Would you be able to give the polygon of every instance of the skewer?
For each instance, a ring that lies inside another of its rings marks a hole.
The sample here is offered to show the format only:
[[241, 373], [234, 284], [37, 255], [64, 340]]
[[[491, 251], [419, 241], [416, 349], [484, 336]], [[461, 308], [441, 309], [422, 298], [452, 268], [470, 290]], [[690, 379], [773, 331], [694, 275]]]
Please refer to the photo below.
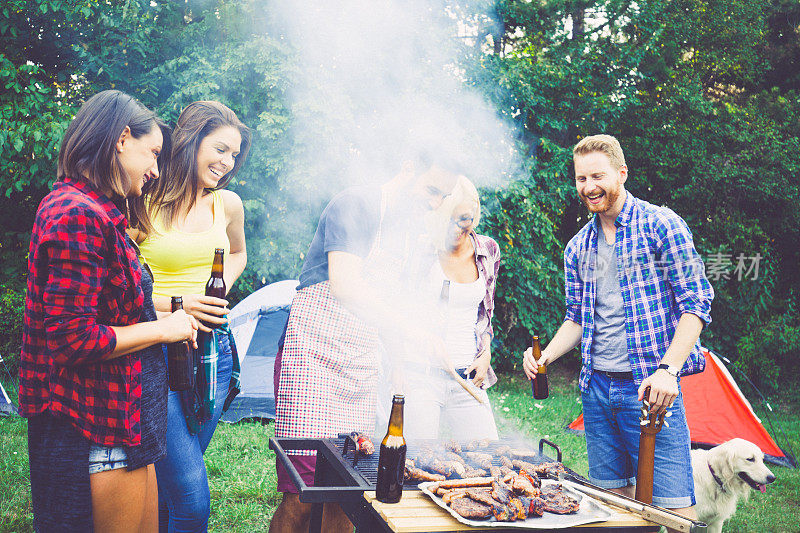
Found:
[[482, 397], [475, 392], [471, 386], [467, 382], [467, 380], [461, 378], [456, 372], [454, 368], [448, 365], [448, 371], [452, 378], [456, 380], [461, 386], [481, 404], [485, 405], [486, 403]]

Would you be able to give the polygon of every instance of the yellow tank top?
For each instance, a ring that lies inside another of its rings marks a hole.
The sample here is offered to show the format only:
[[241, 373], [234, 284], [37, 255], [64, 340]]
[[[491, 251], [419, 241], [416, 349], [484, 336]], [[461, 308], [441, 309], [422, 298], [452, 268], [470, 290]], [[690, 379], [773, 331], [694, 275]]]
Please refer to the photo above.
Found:
[[153, 295], [168, 296], [191, 294], [204, 294], [205, 285], [210, 277], [215, 248], [224, 248], [226, 257], [231, 249], [226, 230], [226, 220], [222, 196], [219, 191], [213, 191], [213, 223], [209, 230], [197, 233], [186, 232], [173, 228], [166, 230], [160, 217], [156, 215], [153, 225], [155, 231], [139, 245], [141, 254], [149, 265], [154, 277]]

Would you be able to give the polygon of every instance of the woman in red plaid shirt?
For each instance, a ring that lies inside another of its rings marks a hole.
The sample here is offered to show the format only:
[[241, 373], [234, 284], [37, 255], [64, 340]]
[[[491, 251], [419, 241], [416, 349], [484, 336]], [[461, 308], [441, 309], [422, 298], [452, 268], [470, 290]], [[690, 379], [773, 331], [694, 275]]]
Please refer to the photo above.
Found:
[[148, 225], [146, 213], [129, 212], [127, 199], [141, 195], [146, 183], [157, 178], [159, 153], [169, 147], [169, 134], [154, 114], [131, 97], [118, 91], [103, 91], [85, 102], [64, 134], [58, 161], [58, 180], [39, 206], [32, 233], [28, 262], [29, 272], [20, 369], [20, 412], [28, 418], [28, 438], [35, 530], [42, 531], [155, 531], [157, 527], [157, 491], [154, 464], [165, 452], [167, 374], [160, 344], [189, 340], [195, 343], [197, 322], [181, 310], [157, 320], [151, 299], [152, 278], [138, 260], [138, 249], [126, 233], [129, 217]]

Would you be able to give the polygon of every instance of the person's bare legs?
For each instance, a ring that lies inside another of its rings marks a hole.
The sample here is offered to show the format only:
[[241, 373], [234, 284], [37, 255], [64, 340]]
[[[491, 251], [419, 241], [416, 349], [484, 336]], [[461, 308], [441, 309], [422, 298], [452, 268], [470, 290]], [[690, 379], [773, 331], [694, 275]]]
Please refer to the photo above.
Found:
[[145, 507], [139, 531], [141, 533], [157, 532], [159, 527], [158, 520], [159, 520], [158, 497], [157, 476], [154, 464], [147, 465], [147, 484], [145, 500]]
[[[94, 530], [98, 533], [126, 533], [157, 532], [157, 491], [149, 485], [155, 483], [155, 472], [151, 465], [132, 471], [123, 468], [90, 474], [90, 482]], [[147, 512], [154, 514], [156, 518], [147, 520], [145, 516]]]
[[[269, 533], [295, 533], [308, 531], [312, 508], [312, 504], [300, 502], [298, 494], [288, 493], [283, 493], [283, 498], [273, 516], [270, 524]], [[353, 526], [339, 505], [328, 503], [323, 506], [322, 532], [327, 533], [353, 533]]]

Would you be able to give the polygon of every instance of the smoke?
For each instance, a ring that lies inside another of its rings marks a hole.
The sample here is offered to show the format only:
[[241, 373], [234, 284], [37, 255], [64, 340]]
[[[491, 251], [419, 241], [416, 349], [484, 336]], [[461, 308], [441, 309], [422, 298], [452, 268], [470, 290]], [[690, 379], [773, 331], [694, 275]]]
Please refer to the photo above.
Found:
[[[430, 0], [342, 0], [327, 2], [304, 0], [277, 0], [270, 5], [278, 29], [294, 50], [292, 84], [289, 91], [293, 120], [291, 131], [294, 158], [286, 172], [288, 189], [295, 192], [299, 210], [318, 207], [347, 186], [364, 184], [379, 185], [397, 175], [405, 161], [414, 161], [424, 154], [466, 176], [478, 187], [498, 187], [519, 176], [521, 166], [516, 151], [516, 133], [473, 82], [480, 77], [480, 61], [486, 59], [485, 48], [493, 45], [491, 36], [499, 33], [492, 1], [480, 0], [453, 2]], [[423, 322], [431, 334], [440, 334], [443, 326], [435, 311], [419, 305], [418, 296], [397, 291], [387, 294], [389, 274], [381, 276], [385, 299], [419, 325]], [[379, 398], [378, 428], [386, 428], [390, 395]], [[392, 393], [392, 386], [381, 387], [382, 393]], [[442, 380], [434, 379], [433, 387], [439, 387]], [[384, 360], [384, 371], [393, 364]]]
[[456, 162], [477, 186], [498, 186], [516, 175], [519, 165], [515, 152], [513, 132], [483, 95], [467, 82], [467, 71], [475, 67], [489, 34], [496, 32], [492, 2], [481, 0], [451, 2], [424, 0], [342, 0], [327, 2], [303, 0], [282, 0], [272, 3], [278, 26], [295, 51], [296, 76], [290, 94], [295, 120], [292, 132], [298, 156], [288, 174], [298, 177], [326, 199], [347, 185], [384, 182], [396, 173], [403, 159], [412, 159], [423, 150]]

